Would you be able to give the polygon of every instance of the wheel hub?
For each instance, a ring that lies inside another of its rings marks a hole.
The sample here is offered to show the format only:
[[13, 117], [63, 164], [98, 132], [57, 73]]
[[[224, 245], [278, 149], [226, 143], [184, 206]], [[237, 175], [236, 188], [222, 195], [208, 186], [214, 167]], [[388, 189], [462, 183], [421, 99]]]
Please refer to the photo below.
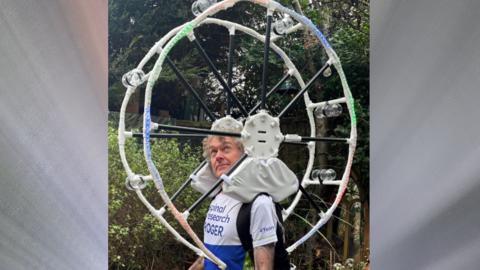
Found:
[[262, 159], [266, 159], [278, 156], [278, 149], [283, 138], [280, 128], [279, 119], [271, 116], [263, 110], [261, 112], [248, 118], [242, 131], [242, 137], [245, 147], [245, 152], [252, 157]]

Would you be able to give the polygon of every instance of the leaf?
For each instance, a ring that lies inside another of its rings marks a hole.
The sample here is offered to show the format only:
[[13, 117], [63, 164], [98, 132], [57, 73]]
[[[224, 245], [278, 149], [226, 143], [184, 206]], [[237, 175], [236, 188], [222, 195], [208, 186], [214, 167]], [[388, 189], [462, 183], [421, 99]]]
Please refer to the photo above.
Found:
[[134, 44], [140, 39], [143, 38], [143, 35], [138, 35], [140, 36], [135, 37], [131, 42], [129, 46], [130, 49], [133, 45]]

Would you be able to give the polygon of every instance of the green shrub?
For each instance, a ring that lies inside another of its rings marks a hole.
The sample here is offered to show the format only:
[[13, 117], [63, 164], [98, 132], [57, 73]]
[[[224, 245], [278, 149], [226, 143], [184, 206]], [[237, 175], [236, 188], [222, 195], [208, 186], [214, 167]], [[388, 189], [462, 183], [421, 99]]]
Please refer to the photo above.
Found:
[[[109, 269], [183, 269], [183, 262], [188, 255], [194, 256], [194, 252], [176, 241], [161, 223], [155, 219], [133, 191], [127, 190], [125, 186], [126, 173], [120, 159], [117, 138], [117, 130], [110, 122], [108, 131], [109, 175], [108, 185], [109, 199]], [[201, 162], [200, 151], [195, 151], [187, 145], [181, 144], [176, 140], [151, 139], [151, 150], [155, 165], [159, 170], [170, 198]], [[136, 174], [149, 175], [143, 153], [142, 139], [127, 138], [125, 145], [126, 158], [132, 171]], [[208, 201], [202, 204], [189, 218], [189, 223], [198, 236], [203, 240], [203, 223], [206, 216]], [[183, 213], [201, 194], [188, 187], [174, 204]], [[149, 202], [157, 209], [164, 205], [153, 183], [150, 181], [142, 192]], [[168, 211], [162, 216], [186, 239], [191, 241], [189, 236]]]

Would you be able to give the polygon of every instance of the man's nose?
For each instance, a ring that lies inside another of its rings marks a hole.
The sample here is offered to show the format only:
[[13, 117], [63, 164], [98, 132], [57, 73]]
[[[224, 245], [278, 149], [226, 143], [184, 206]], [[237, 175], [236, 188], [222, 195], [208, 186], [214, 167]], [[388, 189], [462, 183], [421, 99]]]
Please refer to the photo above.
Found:
[[222, 151], [218, 151], [215, 157], [218, 161], [219, 160], [224, 159], [224, 153]]

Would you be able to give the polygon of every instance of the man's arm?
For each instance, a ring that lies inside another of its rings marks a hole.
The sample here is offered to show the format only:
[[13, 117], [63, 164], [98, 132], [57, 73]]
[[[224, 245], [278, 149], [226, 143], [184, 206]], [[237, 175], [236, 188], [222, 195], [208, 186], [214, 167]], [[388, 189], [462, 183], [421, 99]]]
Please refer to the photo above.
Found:
[[255, 270], [273, 270], [274, 258], [274, 252], [275, 250], [274, 243], [270, 243], [265, 245], [254, 248], [254, 256]]
[[203, 257], [199, 257], [189, 269], [190, 270], [204, 270], [204, 259]]

